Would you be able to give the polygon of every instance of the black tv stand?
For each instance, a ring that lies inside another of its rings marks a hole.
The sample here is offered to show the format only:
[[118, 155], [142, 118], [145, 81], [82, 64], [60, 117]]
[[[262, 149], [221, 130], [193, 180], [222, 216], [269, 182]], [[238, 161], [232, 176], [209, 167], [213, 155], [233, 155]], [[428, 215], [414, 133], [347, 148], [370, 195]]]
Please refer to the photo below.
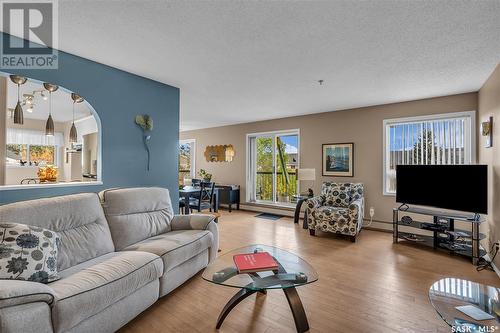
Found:
[[[393, 243], [397, 243], [401, 240], [448, 251], [451, 253], [461, 255], [470, 258], [473, 264], [477, 265], [480, 258], [484, 256], [486, 252], [480, 245], [480, 240], [485, 238], [484, 234], [479, 233], [479, 226], [484, 221], [479, 214], [470, 215], [447, 211], [443, 211], [418, 207], [403, 205], [393, 209]], [[465, 225], [470, 225], [470, 229], [455, 229], [455, 221], [461, 221]]]

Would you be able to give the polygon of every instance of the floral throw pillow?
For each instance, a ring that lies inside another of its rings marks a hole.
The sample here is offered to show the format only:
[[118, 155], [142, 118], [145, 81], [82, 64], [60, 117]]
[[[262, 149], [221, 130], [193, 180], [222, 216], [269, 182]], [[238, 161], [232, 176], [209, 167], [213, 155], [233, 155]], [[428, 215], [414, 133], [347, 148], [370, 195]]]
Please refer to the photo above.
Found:
[[60, 239], [57, 233], [43, 228], [15, 223], [6, 223], [0, 222], [0, 279], [13, 279], [47, 283], [58, 279], [57, 272], [57, 256]]

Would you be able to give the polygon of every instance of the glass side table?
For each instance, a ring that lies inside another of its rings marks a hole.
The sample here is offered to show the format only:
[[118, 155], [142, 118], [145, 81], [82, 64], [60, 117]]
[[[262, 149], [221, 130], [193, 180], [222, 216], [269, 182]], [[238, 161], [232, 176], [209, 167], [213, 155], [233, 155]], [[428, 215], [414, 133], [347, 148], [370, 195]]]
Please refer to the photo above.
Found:
[[[452, 327], [452, 331], [456, 332], [485, 333], [500, 332], [500, 302], [499, 298], [500, 292], [500, 288], [495, 287], [456, 278], [444, 278], [434, 283], [429, 290], [429, 298], [432, 305], [440, 316], [448, 325]], [[477, 321], [456, 309], [457, 306], [462, 306], [464, 305], [472, 305], [495, 317], [494, 319]]]

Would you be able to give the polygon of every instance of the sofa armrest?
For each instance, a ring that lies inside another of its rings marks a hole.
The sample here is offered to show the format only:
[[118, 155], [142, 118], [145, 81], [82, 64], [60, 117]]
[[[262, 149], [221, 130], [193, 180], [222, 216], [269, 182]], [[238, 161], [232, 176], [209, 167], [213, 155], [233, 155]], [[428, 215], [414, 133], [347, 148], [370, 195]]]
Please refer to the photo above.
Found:
[[356, 221], [357, 227], [358, 232], [361, 228], [363, 224], [364, 212], [364, 200], [363, 198], [359, 198], [359, 199], [352, 201], [349, 206], [349, 215], [351, 219], [351, 221]]
[[36, 282], [17, 280], [1, 280], [0, 285], [0, 308], [14, 306], [29, 303], [44, 302], [50, 305], [53, 303], [55, 298], [53, 289], [48, 286], [48, 285]]
[[307, 199], [306, 204], [307, 202], [307, 208], [305, 209], [309, 209], [309, 212], [319, 207], [323, 206], [323, 204], [325, 199], [323, 195], [319, 196]]
[[192, 214], [188, 215], [175, 215], [171, 222], [171, 227], [172, 231], [183, 230], [207, 230], [212, 233], [213, 239], [213, 243], [210, 249], [209, 258], [210, 262], [215, 259], [218, 251], [219, 245], [219, 236], [217, 224], [213, 215], [206, 214]]
[[314, 216], [314, 212], [315, 210], [323, 205], [325, 201], [325, 196], [323, 195], [319, 195], [321, 196], [318, 196], [307, 199], [306, 204], [306, 216], [308, 220], [307, 223], [308, 224], [308, 228], [314, 230], [316, 227], [316, 220]]
[[172, 231], [179, 230], [206, 230], [208, 226], [215, 218], [213, 215], [203, 214], [191, 214], [189, 215], [175, 215], [171, 221], [171, 225]]

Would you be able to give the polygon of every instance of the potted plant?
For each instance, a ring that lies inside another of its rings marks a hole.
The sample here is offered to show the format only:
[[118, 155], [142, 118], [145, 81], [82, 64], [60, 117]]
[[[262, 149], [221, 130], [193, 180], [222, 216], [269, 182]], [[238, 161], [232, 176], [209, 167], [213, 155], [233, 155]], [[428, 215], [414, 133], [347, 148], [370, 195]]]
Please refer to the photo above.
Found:
[[212, 174], [211, 174], [207, 172], [203, 169], [200, 169], [198, 173], [198, 174], [204, 181], [209, 182], [210, 182], [212, 178]]

